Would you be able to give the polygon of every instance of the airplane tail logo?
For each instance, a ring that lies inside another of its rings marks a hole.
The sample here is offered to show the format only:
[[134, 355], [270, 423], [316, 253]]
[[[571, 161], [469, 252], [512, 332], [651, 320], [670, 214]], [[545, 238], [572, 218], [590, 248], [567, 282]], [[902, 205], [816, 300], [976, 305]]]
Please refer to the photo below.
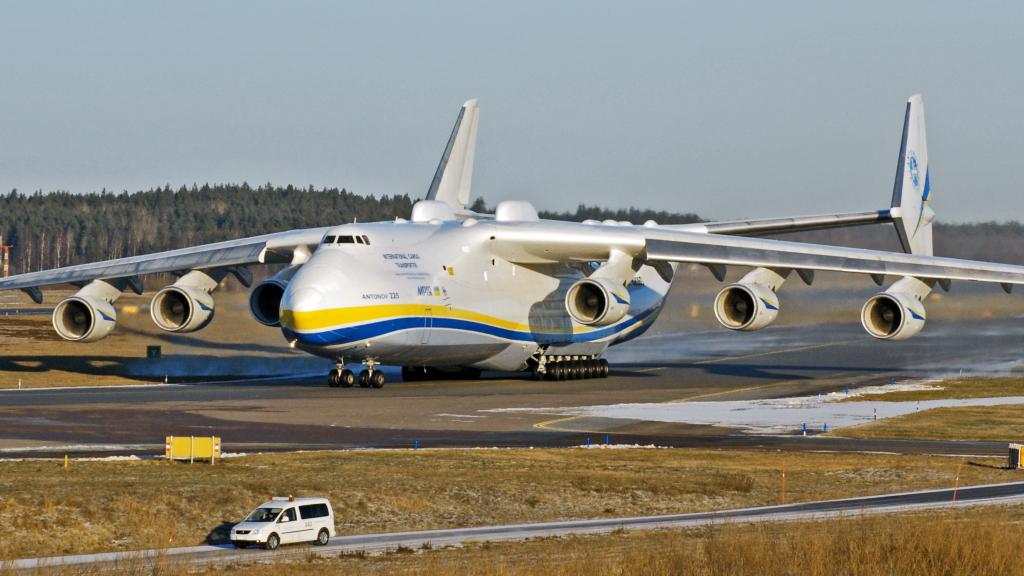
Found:
[[893, 194], [891, 212], [904, 251], [912, 254], [933, 255], [932, 225], [935, 215], [929, 205], [931, 196], [923, 100], [919, 94], [908, 99], [903, 129], [899, 159]]

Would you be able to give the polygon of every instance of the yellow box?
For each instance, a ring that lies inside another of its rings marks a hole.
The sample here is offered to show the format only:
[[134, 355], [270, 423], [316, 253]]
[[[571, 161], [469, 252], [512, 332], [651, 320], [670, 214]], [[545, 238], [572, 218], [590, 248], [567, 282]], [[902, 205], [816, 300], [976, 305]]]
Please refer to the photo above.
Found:
[[165, 457], [170, 460], [208, 460], [212, 463], [221, 456], [221, 441], [219, 437], [197, 437], [193, 436], [185, 437], [168, 436], [165, 440]]

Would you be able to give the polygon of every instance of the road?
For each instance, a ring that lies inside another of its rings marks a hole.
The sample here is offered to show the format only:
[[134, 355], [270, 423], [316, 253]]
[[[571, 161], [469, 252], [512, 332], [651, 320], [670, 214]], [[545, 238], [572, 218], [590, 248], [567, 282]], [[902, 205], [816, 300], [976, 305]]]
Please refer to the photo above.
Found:
[[702, 513], [547, 522], [540, 523], [347, 536], [337, 537], [324, 547], [301, 545], [285, 546], [276, 551], [236, 550], [230, 546], [204, 546], [16, 560], [0, 565], [2, 569], [18, 570], [93, 565], [151, 566], [177, 562], [200, 565], [256, 562], [290, 558], [302, 558], [308, 555], [335, 556], [345, 553], [382, 553], [402, 548], [415, 549], [454, 546], [477, 542], [512, 541], [577, 534], [600, 534], [623, 530], [642, 530], [672, 528], [690, 528], [729, 522], [747, 523], [821, 519], [872, 513], [889, 513], [944, 508], [1015, 503], [1024, 501], [1024, 482], [962, 487], [956, 493], [956, 502], [953, 489], [933, 490]]
[[[866, 336], [857, 324], [782, 326], [751, 334], [716, 330], [645, 337], [611, 351], [612, 378], [551, 382], [493, 375], [479, 381], [398, 382], [396, 374], [383, 390], [326, 388], [321, 375], [215, 383], [0, 391], [0, 456], [47, 455], [47, 450], [78, 455], [147, 451], [160, 452], [165, 435], [220, 435], [227, 451], [338, 448], [436, 446], [564, 446], [603, 441], [606, 434], [616, 443], [651, 443], [676, 446], [751, 447], [1002, 455], [1005, 443], [855, 441], [829, 437], [753, 436], [721, 427], [594, 418], [558, 418], [532, 413], [501, 412], [509, 408], [543, 408], [604, 404], [773, 398], [820, 393], [934, 375], [1017, 370], [1024, 337], [1024, 321], [1005, 317], [976, 321], [944, 321], [906, 342], [878, 342]], [[39, 448], [36, 452], [10, 451], [10, 447]]]

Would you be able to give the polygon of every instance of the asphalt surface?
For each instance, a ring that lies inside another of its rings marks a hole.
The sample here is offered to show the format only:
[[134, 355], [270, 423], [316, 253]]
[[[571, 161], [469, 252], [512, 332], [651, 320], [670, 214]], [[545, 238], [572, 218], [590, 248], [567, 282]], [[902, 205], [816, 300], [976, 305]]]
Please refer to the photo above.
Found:
[[19, 570], [107, 564], [113, 569], [143, 566], [152, 567], [178, 562], [201, 565], [256, 562], [305, 557], [310, 554], [328, 556], [357, 552], [382, 553], [404, 548], [411, 549], [434, 548], [480, 542], [512, 541], [577, 534], [599, 534], [617, 531], [674, 528], [690, 528], [729, 522], [744, 523], [821, 519], [872, 513], [888, 513], [943, 508], [1014, 503], [1024, 501], [1024, 482], [984, 485], [952, 489], [934, 490], [701, 513], [549, 522], [525, 524], [347, 536], [337, 537], [325, 546], [292, 545], [269, 551], [249, 549], [237, 550], [230, 546], [204, 546], [16, 560], [0, 564], [0, 568]]
[[1003, 455], [1006, 443], [859, 440], [814, 436], [754, 436], [718, 427], [592, 418], [565, 418], [499, 411], [510, 408], [551, 408], [586, 405], [687, 400], [737, 400], [813, 394], [931, 376], [1017, 371], [1024, 342], [1024, 320], [1004, 317], [983, 320], [935, 322], [919, 336], [906, 342], [882, 342], [869, 338], [857, 324], [780, 326], [749, 334], [718, 330], [647, 336], [611, 350], [612, 377], [603, 379], [551, 382], [489, 374], [479, 381], [400, 382], [393, 371], [384, 389], [328, 389], [322, 375], [147, 386], [12, 390], [0, 390], [0, 457], [52, 456], [56, 452], [83, 455], [161, 452], [165, 435], [221, 435], [226, 451], [431, 446], [563, 446], [604, 441], [682, 446], [849, 450], [985, 455]]

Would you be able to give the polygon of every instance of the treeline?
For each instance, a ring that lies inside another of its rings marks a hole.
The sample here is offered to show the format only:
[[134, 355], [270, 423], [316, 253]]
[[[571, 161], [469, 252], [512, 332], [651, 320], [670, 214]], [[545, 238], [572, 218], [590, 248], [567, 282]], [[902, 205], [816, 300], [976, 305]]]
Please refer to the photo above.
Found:
[[[0, 196], [0, 233], [12, 249], [12, 273], [18, 273], [161, 251], [284, 230], [339, 224], [354, 221], [377, 221], [409, 216], [414, 200], [406, 195], [377, 197], [356, 195], [344, 189], [280, 187], [269, 184], [253, 188], [244, 183], [155, 189], [132, 193], [73, 194], [65, 192], [23, 194], [16, 191]], [[1017, 223], [983, 223], [975, 224], [936, 224], [936, 254], [1024, 264], [1024, 226]], [[628, 221], [639, 224], [651, 219], [663, 224], [700, 222], [699, 215], [632, 208], [613, 210], [580, 204], [574, 212], [540, 212], [543, 218], [581, 221], [586, 219]], [[860, 228], [788, 235], [792, 239], [887, 249], [899, 249], [891, 226]], [[471, 207], [480, 212], [492, 211], [481, 199]]]
[[346, 222], [379, 220], [409, 215], [413, 201], [407, 196], [365, 197], [343, 190], [265, 186], [251, 187], [245, 183], [184, 187], [174, 190], [168, 187], [133, 193], [72, 194], [65, 192], [22, 194], [16, 191], [0, 197], [0, 230], [5, 242], [12, 245], [12, 272], [24, 272], [161, 251], [284, 230], [332, 225]]

